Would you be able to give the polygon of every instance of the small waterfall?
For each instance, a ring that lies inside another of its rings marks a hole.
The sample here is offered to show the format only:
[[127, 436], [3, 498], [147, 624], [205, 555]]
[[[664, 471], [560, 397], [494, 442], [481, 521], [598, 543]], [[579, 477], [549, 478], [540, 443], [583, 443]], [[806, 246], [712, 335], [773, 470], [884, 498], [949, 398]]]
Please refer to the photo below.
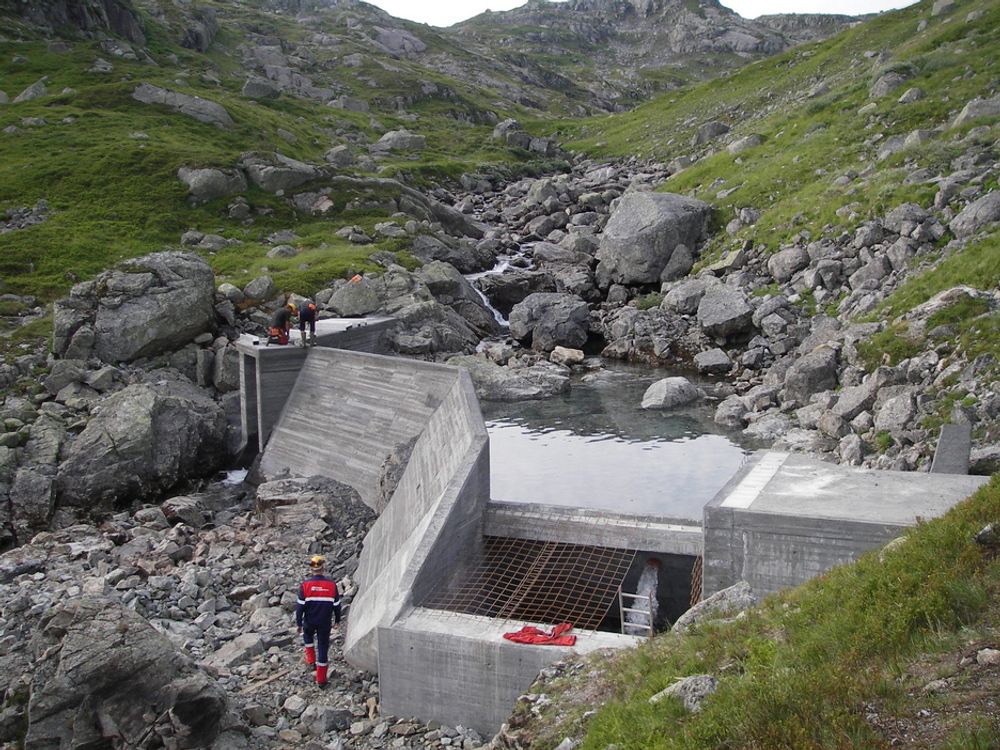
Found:
[[487, 296], [473, 283], [478, 279], [487, 276], [500, 274], [510, 267], [510, 259], [502, 256], [498, 260], [497, 264], [491, 269], [482, 272], [466, 275], [465, 278], [470, 282], [477, 293], [480, 297], [485, 307], [492, 312], [497, 322], [502, 328], [509, 328], [509, 323], [505, 317], [493, 306]]

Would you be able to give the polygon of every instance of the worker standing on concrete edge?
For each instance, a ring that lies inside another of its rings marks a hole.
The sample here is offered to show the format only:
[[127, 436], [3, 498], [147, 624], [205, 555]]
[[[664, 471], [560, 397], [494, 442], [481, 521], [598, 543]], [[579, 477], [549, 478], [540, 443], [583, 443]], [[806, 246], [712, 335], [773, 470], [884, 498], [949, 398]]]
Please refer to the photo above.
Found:
[[318, 687], [325, 688], [327, 684], [328, 656], [331, 628], [341, 622], [341, 601], [336, 583], [323, 574], [325, 560], [322, 556], [316, 555], [311, 557], [309, 562], [310, 576], [299, 585], [296, 612], [296, 623], [298, 631], [302, 634], [304, 643], [305, 662], [311, 668], [315, 667], [315, 679]]
[[299, 314], [299, 325], [301, 345], [303, 348], [307, 346], [306, 329], [307, 323], [309, 328], [309, 345], [315, 346], [316, 342], [316, 332], [317, 308], [314, 302], [309, 301], [302, 305]]

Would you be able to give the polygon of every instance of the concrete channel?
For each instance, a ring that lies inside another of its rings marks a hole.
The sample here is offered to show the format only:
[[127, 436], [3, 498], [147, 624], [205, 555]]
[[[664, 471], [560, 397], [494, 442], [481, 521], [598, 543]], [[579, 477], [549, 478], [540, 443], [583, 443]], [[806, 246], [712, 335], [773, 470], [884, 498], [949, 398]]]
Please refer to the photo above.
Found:
[[[323, 475], [350, 484], [380, 516], [366, 538], [356, 577], [358, 592], [350, 607], [344, 654], [353, 665], [379, 674], [383, 713], [470, 727], [485, 735], [496, 731], [540, 669], [573, 653], [637, 646], [643, 638], [623, 633], [617, 590], [635, 591], [642, 572], [651, 561], [661, 570], [655, 592], [661, 604], [657, 624], [665, 627], [699, 598], [746, 579], [760, 593], [795, 585], [889, 541], [920, 519], [940, 515], [987, 481], [985, 477], [858, 470], [773, 451], [755, 454], [706, 507], [702, 520], [626, 515], [586, 509], [491, 501], [489, 439], [469, 375], [462, 369], [385, 355], [385, 337], [392, 319], [320, 320], [317, 348], [265, 347], [248, 335], [239, 340], [244, 440], [258, 442], [265, 474]], [[546, 629], [561, 621], [574, 622], [575, 646], [525, 645], [504, 640], [503, 634], [529, 624]], [[387, 465], [410, 453], [391, 495], [386, 486]]]

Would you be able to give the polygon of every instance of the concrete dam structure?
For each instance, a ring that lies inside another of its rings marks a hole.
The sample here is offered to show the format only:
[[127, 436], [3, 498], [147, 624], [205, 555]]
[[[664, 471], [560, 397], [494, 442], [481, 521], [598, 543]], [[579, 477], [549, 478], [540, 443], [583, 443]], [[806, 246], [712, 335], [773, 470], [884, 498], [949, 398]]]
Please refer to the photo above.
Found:
[[[630, 515], [529, 503], [491, 502], [489, 439], [469, 374], [462, 369], [381, 354], [391, 320], [320, 321], [318, 348], [262, 347], [246, 335], [240, 342], [244, 434], [263, 448], [260, 465], [265, 474], [323, 475], [351, 485], [379, 515], [366, 539], [356, 575], [357, 593], [350, 606], [344, 652], [351, 664], [378, 673], [383, 713], [469, 726], [486, 735], [496, 731], [542, 667], [573, 653], [638, 645], [643, 638], [624, 634], [618, 592], [634, 592], [642, 572], [651, 561], [661, 570], [656, 590], [658, 626], [668, 625], [695, 600], [745, 578], [760, 593], [791, 586], [886, 542], [917, 521], [943, 512], [986, 482], [986, 477], [866, 472], [781, 453], [757, 453], [696, 519]], [[525, 645], [504, 640], [503, 634], [529, 624], [546, 629], [559, 622], [574, 623], [575, 646]]]

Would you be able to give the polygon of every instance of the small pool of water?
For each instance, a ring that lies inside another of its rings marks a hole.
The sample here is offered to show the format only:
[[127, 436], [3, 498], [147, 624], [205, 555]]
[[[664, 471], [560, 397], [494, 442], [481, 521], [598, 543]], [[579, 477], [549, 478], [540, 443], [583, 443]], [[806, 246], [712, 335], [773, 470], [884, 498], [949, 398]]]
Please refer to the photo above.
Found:
[[750, 452], [735, 442], [735, 436], [713, 422], [714, 402], [670, 411], [642, 410], [639, 404], [648, 385], [671, 374], [667, 371], [618, 364], [573, 380], [571, 393], [550, 399], [509, 404], [484, 402], [482, 408], [490, 437], [492, 497], [497, 500], [610, 510], [627, 514], [659, 516], [701, 522], [703, 508], [743, 464]]

